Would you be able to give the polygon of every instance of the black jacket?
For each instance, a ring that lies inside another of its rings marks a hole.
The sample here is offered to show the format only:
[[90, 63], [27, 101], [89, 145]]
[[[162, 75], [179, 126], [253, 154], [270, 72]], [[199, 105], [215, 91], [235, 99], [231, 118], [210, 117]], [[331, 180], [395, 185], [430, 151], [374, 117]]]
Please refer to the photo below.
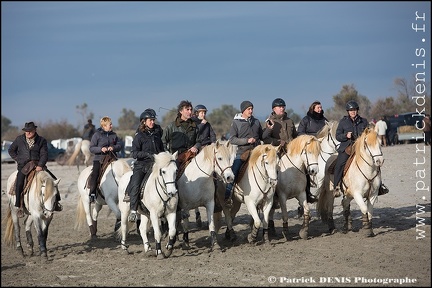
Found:
[[[349, 116], [344, 116], [340, 121], [337, 128], [336, 133], [336, 139], [341, 143], [337, 151], [340, 153], [344, 151], [349, 144], [357, 139], [361, 135], [363, 131], [368, 125], [367, 119], [360, 117], [362, 116], [357, 115], [353, 122]], [[349, 139], [345, 136], [348, 132], [352, 132], [352, 137], [353, 138]]]
[[321, 130], [325, 125], [327, 120], [323, 115], [323, 113], [318, 113], [314, 112], [312, 113], [308, 112], [306, 116], [300, 121], [297, 131], [299, 136], [300, 135], [310, 135], [317, 136], [317, 132]]
[[8, 150], [9, 155], [17, 162], [18, 170], [25, 166], [29, 161], [36, 161], [39, 163], [36, 165], [44, 168], [48, 160], [48, 149], [47, 140], [36, 133], [35, 138], [35, 142], [31, 150], [26, 140], [25, 134], [19, 135], [13, 142], [10, 146]]

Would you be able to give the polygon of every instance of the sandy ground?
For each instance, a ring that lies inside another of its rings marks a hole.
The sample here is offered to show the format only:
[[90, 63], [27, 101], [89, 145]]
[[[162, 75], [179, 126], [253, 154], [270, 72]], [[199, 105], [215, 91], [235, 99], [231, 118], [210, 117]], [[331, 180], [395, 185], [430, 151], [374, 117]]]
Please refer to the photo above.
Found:
[[[390, 193], [380, 197], [375, 206], [373, 221], [375, 237], [365, 238], [358, 231], [361, 225], [361, 214], [354, 200], [351, 205], [355, 231], [344, 234], [340, 232], [332, 235], [327, 234], [327, 227], [318, 218], [313, 205], [308, 241], [297, 237], [302, 221], [296, 218], [297, 200], [288, 200], [290, 233], [291, 239], [287, 242], [282, 235], [282, 224], [280, 212], [275, 213], [276, 234], [269, 245], [247, 243], [249, 215], [243, 205], [234, 223], [238, 238], [233, 244], [224, 238], [225, 223], [217, 235], [223, 251], [209, 252], [208, 230], [198, 228], [192, 215], [190, 218], [193, 230], [190, 234], [191, 250], [182, 250], [180, 241], [176, 242], [174, 252], [169, 258], [161, 260], [145, 255], [141, 239], [134, 229], [128, 237], [130, 255], [121, 251], [119, 243], [113, 236], [115, 218], [106, 205], [102, 210], [98, 222], [98, 239], [91, 241], [87, 227], [74, 231], [75, 215], [78, 194], [76, 184], [78, 175], [76, 167], [60, 166], [53, 162], [49, 162], [49, 168], [61, 179], [60, 186], [64, 211], [56, 213], [50, 227], [48, 239], [48, 263], [41, 263], [40, 256], [22, 257], [11, 247], [1, 245], [1, 286], [191, 286], [390, 286], [406, 286], [431, 287], [431, 242], [430, 147], [424, 152], [416, 151], [416, 143], [382, 148], [386, 160], [382, 169], [384, 183], [389, 187]], [[7, 210], [6, 184], [7, 178], [15, 168], [16, 164], [2, 164], [1, 171], [2, 199], [1, 212], [3, 220]], [[335, 225], [341, 229], [343, 220], [340, 203], [341, 198], [336, 198]], [[426, 191], [417, 190], [421, 183], [425, 181]], [[21, 235], [24, 244], [25, 235], [22, 228]], [[205, 221], [205, 212], [202, 207], [201, 212]], [[2, 222], [2, 239], [4, 235], [4, 226]], [[419, 148], [423, 149], [425, 145], [419, 144]], [[423, 170], [424, 179], [420, 178]], [[260, 230], [259, 239], [263, 236]]]

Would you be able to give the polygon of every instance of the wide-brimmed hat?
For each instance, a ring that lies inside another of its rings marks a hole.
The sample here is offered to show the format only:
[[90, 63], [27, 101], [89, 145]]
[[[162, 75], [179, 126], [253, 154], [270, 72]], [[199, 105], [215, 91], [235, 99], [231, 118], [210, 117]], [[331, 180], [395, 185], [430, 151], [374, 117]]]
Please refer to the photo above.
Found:
[[28, 132], [35, 130], [38, 127], [33, 123], [35, 122], [29, 122], [25, 123], [24, 129], [23, 127], [22, 129], [23, 131]]

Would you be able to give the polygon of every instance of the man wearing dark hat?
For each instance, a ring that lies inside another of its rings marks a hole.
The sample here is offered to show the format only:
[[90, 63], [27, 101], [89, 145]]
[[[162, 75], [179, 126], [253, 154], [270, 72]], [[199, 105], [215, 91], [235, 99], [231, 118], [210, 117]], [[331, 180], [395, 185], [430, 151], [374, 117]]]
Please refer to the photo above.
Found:
[[[24, 134], [18, 136], [9, 147], [8, 152], [12, 159], [14, 159], [17, 163], [17, 170], [18, 170], [15, 189], [16, 199], [15, 206], [19, 208], [17, 212], [18, 217], [23, 217], [24, 215], [21, 203], [21, 193], [23, 192], [25, 179], [26, 175], [21, 171], [27, 163], [31, 161], [35, 162], [36, 166], [36, 171], [47, 170], [46, 165], [48, 158], [48, 149], [47, 140], [37, 134], [36, 130], [37, 126], [32, 122], [27, 122], [23, 128]], [[60, 195], [59, 192], [56, 200], [55, 211], [61, 211], [62, 208], [59, 202], [60, 200]], [[54, 179], [56, 177], [48, 171]]]
[[[238, 146], [236, 157], [232, 166], [232, 170], [236, 179], [243, 162], [241, 155], [247, 151], [251, 151], [255, 147], [261, 144], [261, 140], [267, 137], [269, 131], [267, 128], [267, 132], [263, 132], [263, 130], [260, 121], [252, 116], [253, 112], [253, 104], [249, 101], [243, 101], [240, 106], [241, 113], [236, 114], [231, 125], [230, 132], [230, 143]], [[236, 180], [232, 183], [228, 183], [226, 186], [225, 197], [224, 201], [226, 207], [232, 208], [232, 201], [231, 197], [233, 185]]]

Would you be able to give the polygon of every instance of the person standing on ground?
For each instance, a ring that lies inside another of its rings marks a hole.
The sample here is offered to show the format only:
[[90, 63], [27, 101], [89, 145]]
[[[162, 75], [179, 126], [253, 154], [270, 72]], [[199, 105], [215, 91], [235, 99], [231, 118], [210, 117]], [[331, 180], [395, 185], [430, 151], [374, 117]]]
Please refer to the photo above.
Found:
[[387, 128], [388, 128], [383, 116], [381, 116], [379, 121], [375, 123], [375, 130], [377, 133], [381, 141], [381, 146], [387, 146], [386, 135]]

